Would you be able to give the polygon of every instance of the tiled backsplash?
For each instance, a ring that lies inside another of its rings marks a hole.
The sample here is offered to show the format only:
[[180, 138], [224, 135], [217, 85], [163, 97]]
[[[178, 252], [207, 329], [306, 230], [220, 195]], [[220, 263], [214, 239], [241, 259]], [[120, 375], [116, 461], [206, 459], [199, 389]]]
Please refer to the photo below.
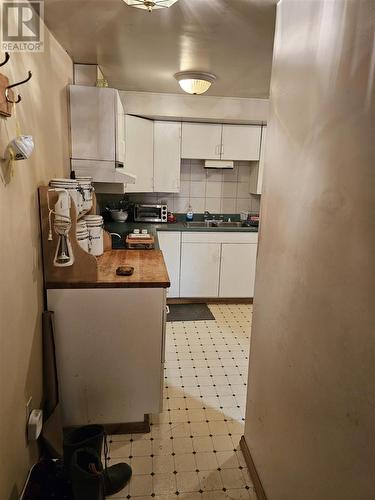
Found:
[[170, 211], [178, 213], [185, 213], [190, 205], [195, 213], [202, 213], [206, 210], [212, 213], [238, 213], [243, 210], [254, 212], [259, 212], [260, 196], [249, 194], [251, 168], [256, 168], [257, 162], [236, 161], [233, 170], [210, 170], [204, 168], [204, 160], [181, 160], [181, 188], [180, 193], [158, 193], [132, 194], [128, 197], [134, 201], [155, 203], [166, 200]]

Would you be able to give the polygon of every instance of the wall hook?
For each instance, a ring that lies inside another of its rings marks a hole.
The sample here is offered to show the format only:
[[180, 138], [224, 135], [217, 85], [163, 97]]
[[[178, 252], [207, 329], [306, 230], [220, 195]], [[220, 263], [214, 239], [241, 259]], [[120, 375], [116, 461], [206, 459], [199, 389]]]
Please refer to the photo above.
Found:
[[8, 97], [9, 89], [23, 84], [27, 82], [31, 79], [32, 75], [31, 71], [28, 72], [28, 77], [25, 79], [19, 82], [7, 86], [5, 90], [5, 95], [7, 102], [12, 103], [19, 103], [21, 100], [22, 98], [18, 93], [17, 100], [14, 101], [12, 100]]
[[0, 65], [0, 67], [5, 65], [9, 60], [10, 58], [10, 54], [7, 52], [5, 52], [5, 59]]

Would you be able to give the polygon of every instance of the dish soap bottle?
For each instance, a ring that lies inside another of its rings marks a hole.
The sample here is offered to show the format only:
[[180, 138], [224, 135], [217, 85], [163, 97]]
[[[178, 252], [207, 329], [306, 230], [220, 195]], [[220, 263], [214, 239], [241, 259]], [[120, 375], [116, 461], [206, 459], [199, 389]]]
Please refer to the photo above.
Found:
[[189, 221], [193, 221], [193, 216], [194, 216], [192, 207], [190, 206], [192, 205], [189, 205], [188, 210], [186, 214], [186, 220]]

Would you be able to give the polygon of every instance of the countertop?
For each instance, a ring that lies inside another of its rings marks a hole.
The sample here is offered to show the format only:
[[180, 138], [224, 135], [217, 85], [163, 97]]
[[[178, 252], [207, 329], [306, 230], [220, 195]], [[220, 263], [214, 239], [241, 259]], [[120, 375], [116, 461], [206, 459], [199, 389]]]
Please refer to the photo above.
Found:
[[[166, 288], [170, 287], [170, 282], [167, 270], [164, 261], [161, 250], [112, 250], [106, 252], [101, 256], [97, 258], [98, 264], [98, 273], [97, 280], [88, 282], [54, 283], [48, 283], [46, 288], [151, 288]], [[130, 276], [116, 276], [116, 269], [120, 266], [125, 266], [125, 265], [134, 267], [134, 273]]]
[[125, 223], [107, 222], [105, 225], [107, 230], [111, 232], [116, 232], [122, 234], [132, 232], [135, 228], [143, 229], [147, 229], [152, 235], [160, 231], [194, 232], [258, 232], [258, 228], [253, 226], [241, 227], [188, 227], [185, 222], [168, 223], [162, 223], [158, 224], [154, 223], [138, 223], [130, 222]]
[[[133, 232], [134, 229], [146, 229], [151, 234], [155, 236], [155, 248], [159, 249], [157, 233], [162, 231], [187, 232], [246, 232], [258, 232], [258, 228], [253, 226], [243, 227], [188, 227], [185, 222], [181, 221], [174, 223], [162, 223], [158, 224], [154, 223], [143, 223], [125, 222], [127, 223], [109, 222], [105, 222], [105, 229], [112, 233], [117, 233], [121, 235], [127, 234]], [[113, 249], [125, 249], [124, 245], [122, 241], [115, 237], [112, 237], [112, 245]]]
[[[112, 250], [106, 252], [101, 256], [97, 258], [98, 266], [98, 275], [96, 280], [86, 281], [76, 281], [60, 283], [46, 283], [46, 288], [166, 288], [170, 287], [170, 281], [162, 253], [159, 248], [157, 233], [161, 231], [194, 232], [258, 232], [258, 228], [254, 227], [188, 227], [185, 222], [181, 220], [175, 223], [126, 223], [106, 222], [105, 229], [112, 233], [117, 233], [122, 236], [131, 232], [136, 228], [147, 229], [149, 233], [155, 235], [155, 250], [128, 250], [124, 248], [123, 239], [112, 238]], [[130, 276], [116, 276], [116, 268], [125, 265], [134, 267], [134, 274]], [[231, 219], [236, 222], [236, 217]]]

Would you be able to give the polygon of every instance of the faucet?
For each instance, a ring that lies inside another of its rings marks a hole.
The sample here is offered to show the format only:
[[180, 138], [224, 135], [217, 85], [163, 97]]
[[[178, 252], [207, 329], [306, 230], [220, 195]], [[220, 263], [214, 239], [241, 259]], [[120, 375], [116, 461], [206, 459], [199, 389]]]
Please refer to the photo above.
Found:
[[206, 221], [210, 220], [214, 220], [215, 217], [208, 211], [206, 210], [204, 213], [204, 220]]

